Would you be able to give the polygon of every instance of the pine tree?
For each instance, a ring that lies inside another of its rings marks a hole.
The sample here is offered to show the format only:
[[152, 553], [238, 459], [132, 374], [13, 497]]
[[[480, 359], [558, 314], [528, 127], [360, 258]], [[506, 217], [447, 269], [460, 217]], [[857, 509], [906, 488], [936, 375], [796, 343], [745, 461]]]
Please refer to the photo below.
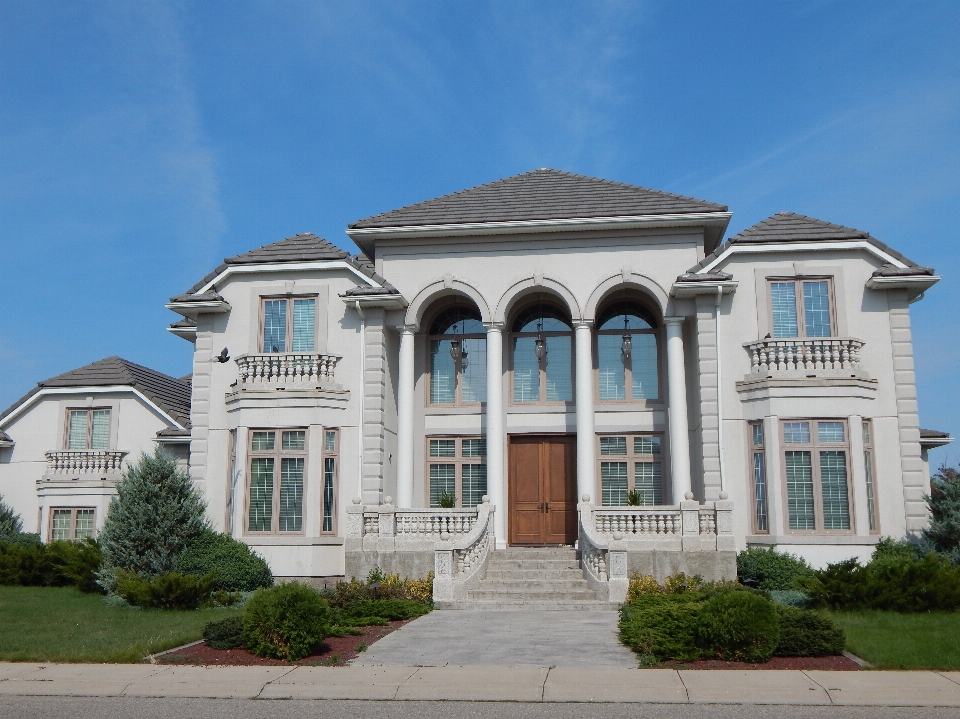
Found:
[[0, 495], [0, 541], [18, 534], [22, 531], [22, 521], [19, 515], [17, 515], [13, 509], [4, 503], [2, 495]]
[[125, 470], [123, 478], [117, 485], [117, 495], [111, 501], [105, 523], [99, 537], [104, 559], [97, 581], [109, 591], [114, 591], [117, 570], [127, 570], [146, 578], [155, 577], [173, 570], [174, 562], [188, 540], [202, 532], [208, 526], [204, 516], [205, 504], [188, 475], [177, 468], [175, 459], [158, 447], [153, 456], [143, 454], [138, 462]]
[[943, 466], [931, 480], [931, 494], [925, 498], [931, 513], [930, 525], [924, 532], [925, 539], [939, 552], [950, 557], [954, 563], [960, 565], [960, 471]]

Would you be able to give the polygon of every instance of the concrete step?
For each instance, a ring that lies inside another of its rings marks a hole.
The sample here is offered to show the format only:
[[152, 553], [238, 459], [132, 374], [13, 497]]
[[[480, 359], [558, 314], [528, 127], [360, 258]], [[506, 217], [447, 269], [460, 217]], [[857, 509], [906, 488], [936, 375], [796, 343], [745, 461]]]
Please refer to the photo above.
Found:
[[549, 581], [558, 580], [575, 581], [583, 579], [583, 573], [581, 569], [568, 569], [552, 570], [546, 569], [524, 570], [514, 569], [506, 570], [490, 569], [489, 564], [484, 578], [503, 580], [535, 581]]
[[496, 611], [520, 611], [524, 610], [543, 611], [616, 611], [620, 609], [620, 604], [590, 600], [565, 601], [547, 600], [472, 600], [438, 602], [435, 608], [439, 610]]
[[555, 558], [576, 558], [576, 550], [569, 547], [563, 547], [561, 548], [509, 548], [495, 551], [490, 558], [498, 557], [511, 558], [509, 559], [526, 558], [546, 559]]
[[542, 569], [546, 570], [579, 569], [579, 564], [576, 559], [496, 559], [492, 557], [488, 562], [488, 570], [525, 570]]
[[570, 589], [542, 590], [529, 588], [513, 590], [486, 590], [482, 589], [473, 590], [468, 593], [470, 599], [479, 600], [514, 601], [524, 601], [547, 600], [561, 601], [596, 600], [596, 593], [588, 588], [580, 589]]
[[480, 581], [480, 588], [492, 591], [497, 590], [538, 589], [542, 590], [551, 589], [574, 588], [578, 589], [587, 586], [586, 581], [583, 577], [546, 579], [536, 578], [490, 578], [489, 573]]

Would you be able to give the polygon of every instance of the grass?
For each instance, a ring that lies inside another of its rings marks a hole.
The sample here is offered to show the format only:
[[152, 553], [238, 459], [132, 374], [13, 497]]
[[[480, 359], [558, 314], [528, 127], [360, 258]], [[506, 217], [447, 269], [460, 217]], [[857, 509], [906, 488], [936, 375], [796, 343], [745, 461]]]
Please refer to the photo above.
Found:
[[202, 628], [207, 622], [220, 620], [235, 614], [237, 610], [221, 608], [189, 611], [143, 610], [124, 607], [108, 606], [101, 595], [82, 593], [72, 588], [22, 587], [0, 586], [0, 661], [131, 663], [139, 662], [147, 655], [201, 639]]
[[830, 617], [845, 630], [847, 637], [847, 649], [880, 669], [909, 669], [960, 670], [960, 612], [939, 612], [908, 614], [879, 611], [858, 611], [854, 612], [829, 612]]

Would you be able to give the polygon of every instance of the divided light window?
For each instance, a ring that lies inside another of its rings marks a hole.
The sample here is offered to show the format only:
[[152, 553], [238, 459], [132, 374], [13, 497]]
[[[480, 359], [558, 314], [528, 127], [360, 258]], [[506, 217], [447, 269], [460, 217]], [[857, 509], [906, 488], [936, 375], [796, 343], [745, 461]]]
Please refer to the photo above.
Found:
[[865, 475], [869, 529], [870, 533], [879, 533], [875, 475], [873, 430], [871, 420], [863, 420], [861, 428], [864, 452]]
[[764, 451], [764, 430], [761, 422], [749, 423], [750, 457], [753, 476], [752, 476], [754, 507], [754, 528], [757, 533], [769, 533], [767, 494], [767, 476]]
[[599, 463], [601, 486], [601, 505], [606, 506], [628, 506], [631, 491], [640, 505], [662, 505], [664, 501], [662, 461], [662, 435], [626, 435], [622, 436], [599, 436]]
[[769, 284], [773, 338], [789, 338], [806, 337], [810, 338], [835, 336], [831, 302], [832, 290], [830, 279], [772, 279]]
[[573, 398], [573, 358], [572, 354], [573, 332], [570, 322], [559, 308], [548, 305], [536, 305], [522, 312], [514, 322], [511, 337], [512, 353], [513, 403], [550, 403], [571, 402]]
[[598, 396], [600, 401], [659, 400], [658, 338], [655, 321], [649, 313], [639, 306], [629, 303], [620, 303], [602, 314], [597, 324]]
[[311, 353], [315, 352], [316, 297], [306, 298], [263, 298], [262, 303], [262, 341], [261, 350], [265, 353]]
[[462, 306], [455, 306], [441, 312], [431, 325], [429, 339], [429, 366], [430, 370], [429, 399], [430, 404], [476, 404], [486, 401], [486, 336], [479, 312], [473, 308]]
[[338, 478], [339, 450], [339, 429], [324, 429], [323, 463], [323, 487], [321, 517], [321, 533], [335, 533], [336, 501], [336, 489]]
[[790, 531], [823, 532], [847, 532], [851, 530], [847, 432], [846, 422], [841, 420], [796, 420], [782, 422], [784, 465], [789, 526]]
[[95, 508], [52, 508], [51, 513], [51, 523], [50, 540], [55, 541], [73, 541], [94, 536], [95, 526]]
[[429, 507], [438, 507], [451, 503], [457, 507], [473, 507], [479, 505], [487, 490], [486, 439], [474, 437], [428, 438]]
[[272, 533], [303, 534], [303, 510], [305, 489], [306, 429], [288, 430], [250, 430], [248, 509], [247, 531], [251, 533]]
[[109, 450], [110, 420], [110, 409], [72, 409], [68, 410], [67, 425], [66, 450]]

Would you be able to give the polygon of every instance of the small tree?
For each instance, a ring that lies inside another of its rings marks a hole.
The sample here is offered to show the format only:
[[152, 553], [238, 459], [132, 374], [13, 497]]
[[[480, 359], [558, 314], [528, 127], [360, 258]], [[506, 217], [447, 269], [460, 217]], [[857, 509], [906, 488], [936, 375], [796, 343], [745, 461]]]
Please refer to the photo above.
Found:
[[930, 525], [923, 533], [926, 540], [939, 552], [951, 558], [954, 563], [960, 565], [960, 470], [943, 466], [938, 469], [937, 474], [931, 478], [931, 494], [925, 498], [931, 513]]
[[188, 540], [199, 534], [208, 526], [204, 516], [205, 504], [186, 473], [177, 468], [175, 459], [158, 447], [153, 456], [143, 454], [136, 464], [127, 468], [122, 479], [117, 485], [117, 495], [111, 501], [105, 523], [99, 537], [104, 559], [98, 580], [109, 592], [115, 590], [117, 570], [127, 570], [147, 579], [173, 571], [175, 561]]
[[18, 534], [22, 531], [22, 521], [19, 515], [16, 514], [14, 510], [3, 501], [2, 495], [0, 495], [0, 541], [1, 541]]

